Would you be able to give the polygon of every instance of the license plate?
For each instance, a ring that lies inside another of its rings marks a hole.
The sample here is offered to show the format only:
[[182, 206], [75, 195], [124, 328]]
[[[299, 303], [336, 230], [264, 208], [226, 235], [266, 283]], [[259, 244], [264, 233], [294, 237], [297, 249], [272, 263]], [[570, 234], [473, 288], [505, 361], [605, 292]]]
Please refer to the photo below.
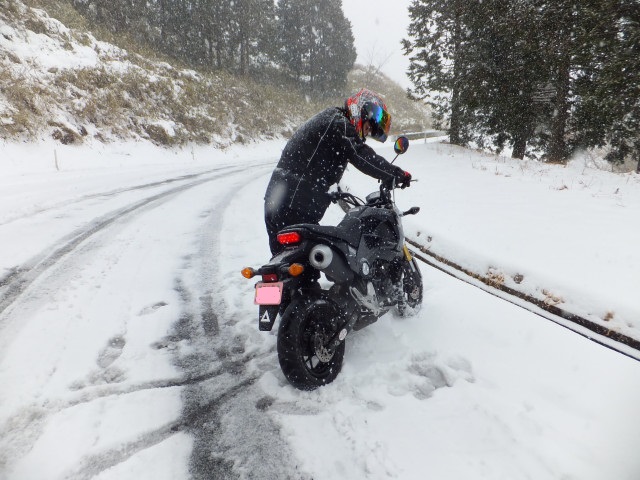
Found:
[[283, 287], [283, 282], [267, 283], [257, 282], [255, 290], [255, 296], [254, 303], [258, 305], [278, 305], [281, 303]]

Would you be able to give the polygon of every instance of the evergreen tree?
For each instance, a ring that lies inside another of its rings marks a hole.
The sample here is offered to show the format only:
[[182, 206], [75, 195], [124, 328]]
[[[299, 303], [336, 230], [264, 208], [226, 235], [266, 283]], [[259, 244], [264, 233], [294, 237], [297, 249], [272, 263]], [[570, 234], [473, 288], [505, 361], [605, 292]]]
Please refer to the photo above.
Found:
[[541, 31], [541, 48], [545, 55], [549, 84], [553, 87], [554, 94], [551, 100], [552, 111], [549, 120], [548, 142], [546, 142], [546, 159], [555, 162], [563, 162], [570, 154], [567, 144], [568, 124], [573, 101], [573, 85], [575, 77], [573, 73], [576, 66], [573, 62], [575, 51], [579, 40], [576, 35], [578, 28], [579, 12], [577, 0], [548, 1], [544, 0], [539, 4], [537, 28]]
[[353, 35], [350, 22], [345, 18], [342, 8], [342, 0], [324, 0], [316, 2], [312, 10], [313, 33], [309, 66], [310, 85], [312, 90], [324, 94], [329, 94], [341, 88], [345, 85], [348, 72], [352, 69], [356, 58]]
[[482, 2], [462, 2], [458, 0], [415, 0], [410, 9], [411, 21], [408, 40], [403, 41], [404, 48], [411, 61], [409, 76], [414, 84], [413, 95], [429, 100], [443, 125], [449, 124], [450, 142], [462, 145], [472, 140], [481, 145], [488, 142], [501, 150], [507, 144], [513, 147], [513, 156], [519, 158], [524, 156], [527, 145], [533, 138], [536, 126], [544, 115], [544, 110], [539, 101], [539, 92], [547, 83], [543, 56], [540, 52], [538, 35], [531, 25], [536, 23], [534, 6], [528, 1], [486, 0]]
[[304, 20], [309, 10], [310, 3], [306, 0], [279, 0], [277, 8], [277, 17], [278, 55], [280, 62], [283, 66], [290, 74], [296, 82], [302, 82], [309, 59], [308, 58], [309, 52], [311, 48], [309, 40], [310, 36], [307, 33], [309, 22]]
[[279, 0], [277, 14], [278, 17], [279, 55], [282, 64], [290, 71], [293, 78], [303, 87], [315, 93], [329, 93], [345, 86], [347, 74], [353, 66], [356, 56], [352, 31], [350, 22], [344, 17], [341, 0]]
[[203, 15], [205, 23], [204, 32], [205, 39], [209, 50], [209, 57], [213, 66], [218, 69], [224, 68], [229, 58], [229, 48], [231, 32], [229, 30], [229, 26], [232, 13], [232, 8], [233, 0], [210, 0], [208, 7]]
[[545, 82], [544, 61], [538, 47], [539, 43], [535, 30], [529, 27], [535, 20], [534, 10], [528, 1], [486, 0], [480, 4], [472, 4], [470, 18], [472, 22], [468, 29], [473, 39], [471, 43], [474, 53], [470, 58], [475, 92], [473, 104], [469, 106], [476, 111], [474, 128], [477, 142], [483, 145], [485, 136], [489, 137], [499, 151], [507, 145], [511, 146], [513, 158], [523, 158], [528, 144], [532, 139], [536, 125], [543, 116], [543, 111], [535, 97]]
[[235, 55], [235, 63], [240, 74], [248, 74], [252, 67], [265, 60], [268, 45], [272, 42], [273, 32], [275, 28], [275, 8], [273, 0], [233, 0], [232, 5], [232, 11], [230, 35], [230, 43]]
[[513, 148], [513, 157], [522, 158], [530, 144], [549, 161], [565, 161], [577, 147], [604, 145], [610, 146], [609, 160], [620, 161], [626, 157], [639, 158], [639, 124], [640, 16], [637, 0], [486, 0], [466, 3], [459, 0], [415, 0], [410, 8], [409, 39], [404, 41], [404, 49], [411, 61], [409, 75], [414, 85], [413, 95], [430, 100], [443, 124], [448, 124], [451, 143], [463, 143], [473, 140], [480, 144], [488, 143], [500, 149], [507, 144]]
[[436, 120], [443, 127], [448, 124], [450, 142], [454, 144], [463, 144], [470, 140], [470, 126], [473, 122], [467, 117], [474, 112], [464, 106], [467, 100], [473, 97], [473, 89], [470, 83], [470, 74], [466, 68], [469, 64], [470, 45], [466, 33], [470, 23], [468, 3], [463, 0], [414, 0], [409, 9], [411, 20], [408, 31], [409, 39], [402, 42], [405, 54], [410, 56], [411, 63], [408, 74], [414, 85], [412, 95], [418, 98], [428, 100], [433, 109]]
[[626, 157], [637, 161], [640, 173], [640, 8], [635, 0], [603, 0], [587, 2], [584, 14], [588, 21], [584, 23], [581, 35], [585, 40], [579, 54], [582, 67], [575, 91], [579, 97], [574, 125], [576, 146], [589, 147], [609, 147], [607, 159], [614, 163], [621, 163]]

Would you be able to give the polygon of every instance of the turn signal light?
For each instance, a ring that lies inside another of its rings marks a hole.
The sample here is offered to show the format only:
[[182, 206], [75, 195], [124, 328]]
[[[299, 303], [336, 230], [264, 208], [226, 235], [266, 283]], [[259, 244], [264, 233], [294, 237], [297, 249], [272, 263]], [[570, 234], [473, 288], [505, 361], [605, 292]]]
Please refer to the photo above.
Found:
[[254, 269], [250, 267], [245, 267], [241, 272], [242, 276], [248, 279], [250, 279], [254, 277], [255, 275], [256, 274]]
[[303, 273], [304, 269], [304, 266], [300, 264], [296, 263], [294, 263], [289, 267], [288, 271], [290, 275], [295, 277], [298, 276]]
[[290, 232], [278, 234], [277, 237], [278, 242], [283, 245], [292, 245], [296, 244], [300, 242], [302, 238], [299, 232], [293, 231], [295, 232]]

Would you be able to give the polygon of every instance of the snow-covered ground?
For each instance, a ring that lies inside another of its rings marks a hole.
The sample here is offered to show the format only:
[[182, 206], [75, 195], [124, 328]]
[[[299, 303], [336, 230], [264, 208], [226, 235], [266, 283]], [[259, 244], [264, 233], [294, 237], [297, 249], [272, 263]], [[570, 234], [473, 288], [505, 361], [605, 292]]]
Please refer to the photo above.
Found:
[[[239, 276], [240, 268], [259, 265], [269, 258], [262, 218], [262, 195], [282, 145], [278, 142], [218, 151], [199, 147], [172, 152], [137, 143], [108, 146], [0, 145], [0, 395], [0, 480], [93, 478], [106, 479], [261, 478], [366, 479], [639, 479], [640, 363], [424, 265], [425, 296], [422, 310], [409, 320], [389, 316], [348, 338], [344, 369], [335, 382], [314, 392], [299, 392], [288, 385], [278, 368], [274, 333], [258, 332], [251, 282]], [[439, 143], [415, 142], [398, 162], [420, 181], [396, 195], [400, 207], [421, 206], [420, 214], [406, 218], [405, 230], [434, 251], [477, 273], [503, 278], [505, 283], [640, 340], [639, 256], [640, 175], [604, 172], [582, 157], [565, 167], [499, 158]], [[375, 181], [350, 168], [343, 180], [355, 194], [365, 195], [376, 188]], [[336, 223], [342, 212], [333, 206], [323, 222]], [[387, 144], [377, 150], [391, 159]]]

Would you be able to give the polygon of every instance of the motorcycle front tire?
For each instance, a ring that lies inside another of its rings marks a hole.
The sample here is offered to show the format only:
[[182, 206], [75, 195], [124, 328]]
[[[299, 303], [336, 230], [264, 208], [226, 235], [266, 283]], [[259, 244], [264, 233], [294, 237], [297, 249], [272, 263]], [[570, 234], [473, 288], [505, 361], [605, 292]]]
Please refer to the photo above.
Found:
[[421, 307], [423, 296], [423, 283], [421, 274], [416, 259], [412, 257], [411, 261], [404, 261], [402, 267], [403, 271], [402, 278], [403, 302], [398, 305], [396, 309], [396, 315], [403, 317], [415, 314]]

